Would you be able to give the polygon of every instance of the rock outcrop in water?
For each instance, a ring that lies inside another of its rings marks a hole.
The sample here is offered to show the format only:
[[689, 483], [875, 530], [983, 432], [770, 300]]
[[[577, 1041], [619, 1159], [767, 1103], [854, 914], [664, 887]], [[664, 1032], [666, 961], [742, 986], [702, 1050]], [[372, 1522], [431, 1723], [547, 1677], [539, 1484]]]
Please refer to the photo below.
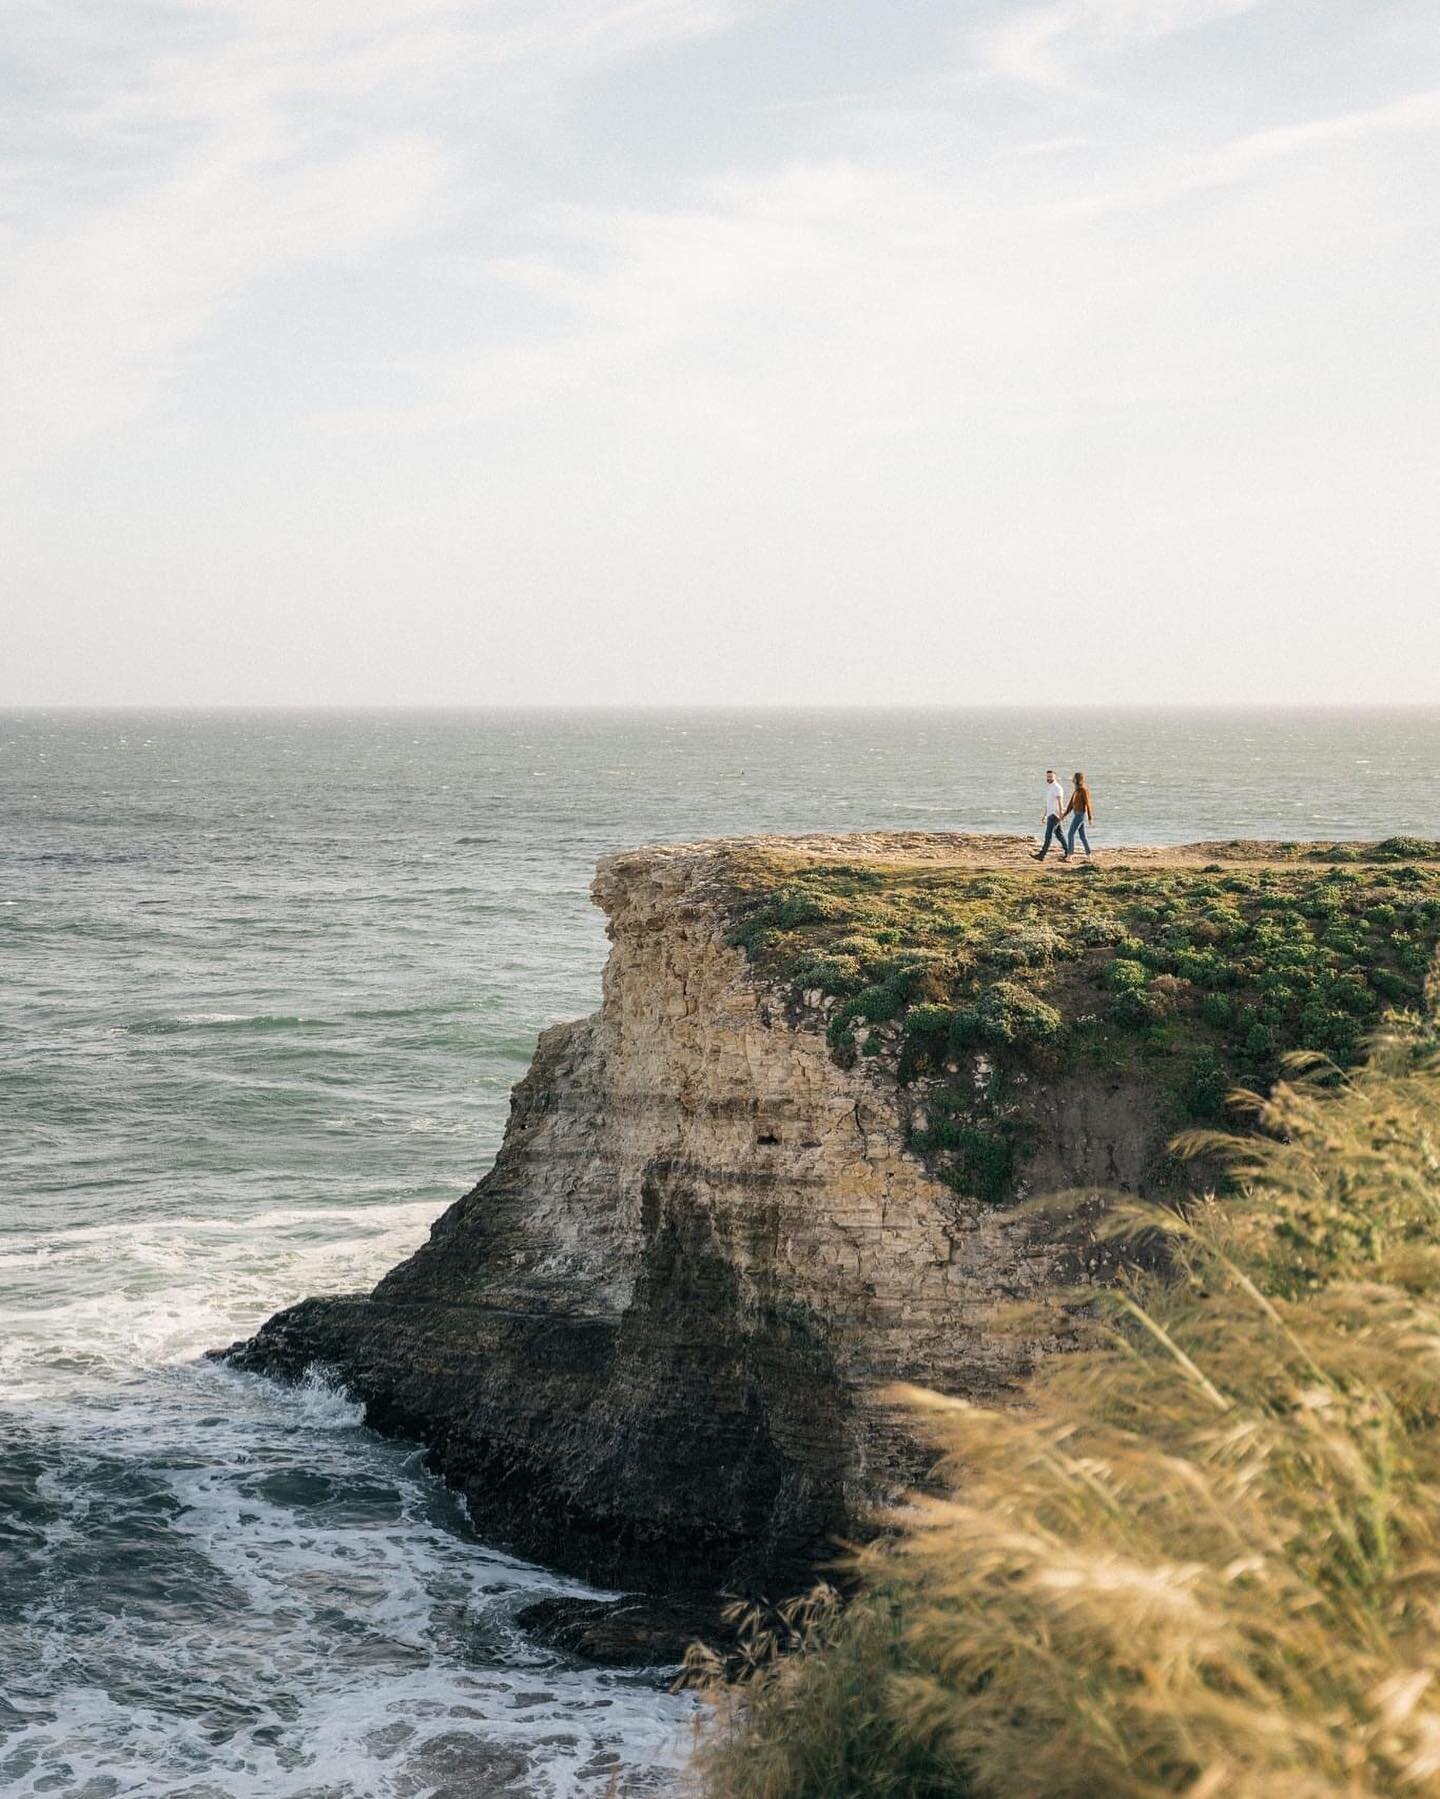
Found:
[[[490, 1173], [435, 1223], [429, 1242], [367, 1295], [307, 1299], [229, 1353], [238, 1366], [293, 1378], [316, 1363], [336, 1370], [380, 1429], [421, 1439], [488, 1538], [598, 1579], [674, 1590], [797, 1583], [872, 1506], [920, 1471], [920, 1452], [876, 1393], [898, 1378], [987, 1399], [1014, 1386], [1053, 1339], [1016, 1323], [1013, 1304], [1074, 1275], [1081, 1232], [1013, 1203], [1026, 1190], [1145, 1184], [1174, 1122], [1143, 1069], [1058, 1063], [1016, 1077], [1026, 1123], [1024, 1173], [1004, 1202], [972, 1195], [910, 1144], [924, 1140], [924, 1089], [896, 1079], [893, 1055], [835, 1056], [834, 1000], [769, 979], [735, 942], [736, 861], [746, 846], [704, 845], [638, 851], [605, 859], [593, 887], [613, 941], [598, 1014], [545, 1032], [515, 1097], [503, 1147]], [[798, 841], [788, 847], [813, 862], [920, 859], [1028, 868], [1013, 840], [887, 838]], [[981, 1053], [949, 1064], [951, 1078], [983, 1084], [989, 1063]]]

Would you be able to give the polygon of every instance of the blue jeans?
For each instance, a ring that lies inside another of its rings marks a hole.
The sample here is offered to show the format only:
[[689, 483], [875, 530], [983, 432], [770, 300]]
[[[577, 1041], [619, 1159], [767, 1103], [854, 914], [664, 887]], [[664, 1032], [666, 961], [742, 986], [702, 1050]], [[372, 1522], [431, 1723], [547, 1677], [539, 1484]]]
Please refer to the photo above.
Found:
[[1071, 814], [1067, 846], [1067, 853], [1073, 853], [1077, 834], [1082, 842], [1087, 857], [1092, 853], [1085, 827], [1085, 818], [1082, 812], [1077, 811]]
[[1038, 855], [1041, 860], [1047, 853], [1053, 839], [1058, 842], [1063, 853], [1068, 855], [1064, 840], [1063, 819], [1058, 815], [1051, 814], [1047, 816], [1044, 840]]

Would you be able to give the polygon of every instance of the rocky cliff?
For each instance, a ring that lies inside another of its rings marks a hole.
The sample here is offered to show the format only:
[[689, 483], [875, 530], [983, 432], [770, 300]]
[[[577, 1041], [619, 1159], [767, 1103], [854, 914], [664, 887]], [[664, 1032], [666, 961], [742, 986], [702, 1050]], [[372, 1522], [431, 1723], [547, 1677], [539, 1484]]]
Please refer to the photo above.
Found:
[[[487, 1536], [598, 1579], [651, 1586], [787, 1585], [918, 1467], [915, 1446], [874, 1395], [896, 1377], [984, 1397], [1014, 1386], [1053, 1337], [1017, 1322], [1013, 1305], [1083, 1268], [1083, 1233], [1018, 1203], [1033, 1189], [1148, 1184], [1176, 1121], [1172, 1095], [1143, 1056], [1033, 1052], [1006, 1035], [993, 993], [1015, 991], [1012, 965], [965, 1011], [920, 1002], [976, 966], [974, 949], [889, 959], [888, 988], [793, 954], [806, 928], [848, 929], [826, 894], [901, 867], [917, 878], [931, 923], [938, 875], [1004, 869], [1024, 901], [977, 887], [986, 916], [1040, 906], [1071, 877], [1034, 872], [1013, 843], [890, 838], [659, 848], [607, 858], [593, 886], [612, 940], [599, 1013], [543, 1033], [493, 1169], [435, 1224], [429, 1242], [367, 1295], [307, 1299], [229, 1353], [240, 1366], [292, 1378], [314, 1363], [337, 1370], [379, 1428], [420, 1438]], [[1010, 950], [1064, 988], [1078, 1029], [1092, 1028], [1076, 968], [1099, 977], [1126, 947], [1104, 932], [1093, 946], [1076, 927], [1073, 949]], [[998, 1183], [993, 1155], [973, 1181], [946, 1144], [990, 1143], [1002, 1112], [1007, 1157]], [[947, 944], [969, 926], [932, 924]], [[1167, 1006], [1186, 981], [1168, 975]], [[1004, 1107], [990, 1089], [1005, 1074]]]

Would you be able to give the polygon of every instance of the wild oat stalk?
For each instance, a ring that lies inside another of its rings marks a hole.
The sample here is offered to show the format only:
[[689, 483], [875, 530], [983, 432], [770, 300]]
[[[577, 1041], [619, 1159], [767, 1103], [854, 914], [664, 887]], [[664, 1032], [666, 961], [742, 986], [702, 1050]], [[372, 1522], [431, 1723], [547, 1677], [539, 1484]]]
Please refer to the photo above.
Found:
[[843, 1794], [967, 1794], [1045, 1798], [1336, 1799], [1367, 1794], [1440, 1795], [1440, 1055], [1416, 1020], [1397, 1022], [1361, 1072], [1346, 1079], [1297, 1071], [1257, 1108], [1260, 1134], [1224, 1144], [1243, 1182], [1239, 1196], [1202, 1203], [1188, 1219], [1139, 1214], [1173, 1239], [1170, 1277], [1133, 1276], [1106, 1298], [1088, 1346], [1045, 1367], [1022, 1410], [992, 1411], [918, 1390], [904, 1393], [942, 1449], [943, 1491], [916, 1497], [896, 1516], [894, 1539], [857, 1557], [861, 1598], [805, 1617], [798, 1654], [756, 1659], [700, 1754], [708, 1791], [718, 1799], [842, 1799]]

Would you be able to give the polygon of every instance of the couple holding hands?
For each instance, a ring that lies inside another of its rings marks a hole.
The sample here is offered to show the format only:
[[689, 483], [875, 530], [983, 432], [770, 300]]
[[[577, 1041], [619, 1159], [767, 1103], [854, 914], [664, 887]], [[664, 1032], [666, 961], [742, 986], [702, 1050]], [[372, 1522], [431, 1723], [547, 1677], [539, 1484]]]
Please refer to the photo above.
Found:
[[[1035, 860], [1044, 860], [1053, 839], [1059, 844], [1063, 860], [1070, 860], [1078, 834], [1087, 860], [1092, 855], [1085, 824], [1093, 821], [1091, 798], [1083, 771], [1074, 772], [1072, 790], [1067, 802], [1063, 788], [1052, 768], [1046, 772], [1046, 808], [1044, 836], [1040, 849], [1031, 853]], [[1065, 825], [1067, 817], [1069, 821], [1067, 840]]]

